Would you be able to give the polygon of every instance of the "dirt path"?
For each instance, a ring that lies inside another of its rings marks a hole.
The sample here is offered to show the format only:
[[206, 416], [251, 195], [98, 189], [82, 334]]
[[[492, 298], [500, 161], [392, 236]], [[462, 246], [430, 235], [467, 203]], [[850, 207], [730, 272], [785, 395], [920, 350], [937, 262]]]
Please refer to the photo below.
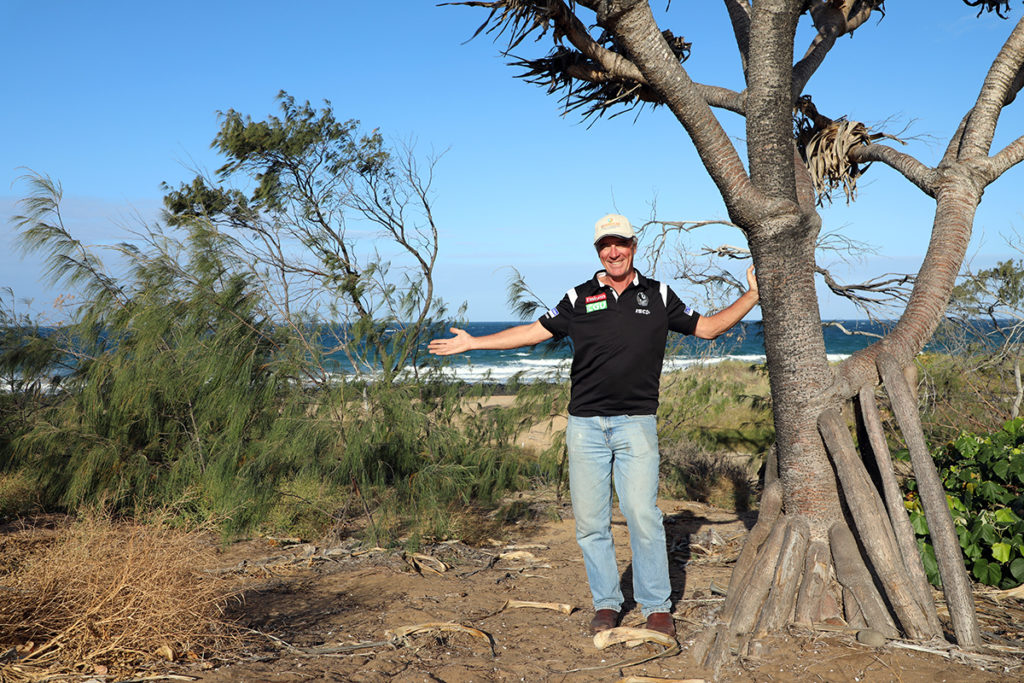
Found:
[[[206, 681], [490, 681], [615, 681], [632, 675], [672, 679], [711, 678], [710, 673], [697, 668], [686, 653], [687, 644], [701, 632], [709, 611], [722, 600], [711, 588], [727, 586], [732, 563], [754, 514], [739, 516], [696, 503], [663, 501], [670, 547], [676, 621], [683, 652], [626, 667], [627, 663], [659, 654], [664, 648], [649, 644], [630, 649], [621, 644], [598, 651], [587, 629], [592, 610], [569, 509], [557, 509], [562, 519], [516, 534], [509, 542], [475, 549], [458, 542], [434, 545], [422, 552], [450, 566], [440, 573], [431, 570], [431, 559], [415, 559], [381, 551], [358, 554], [337, 547], [329, 561], [313, 546], [272, 548], [264, 540], [230, 547], [223, 557], [226, 568], [247, 559], [252, 585], [236, 612], [245, 625], [281, 640], [277, 646], [254, 652], [251, 659], [204, 672], [187, 672]], [[885, 646], [876, 649], [859, 645], [849, 633], [804, 632], [761, 640], [756, 657], [735, 658], [722, 672], [721, 681], [898, 681], [913, 682], [1021, 680], [1023, 661], [1012, 661], [986, 670], [938, 656]], [[399, 646], [387, 643], [389, 630], [431, 622], [453, 622], [485, 632], [494, 643], [463, 633], [409, 635]], [[630, 578], [625, 523], [617, 516], [614, 531], [628, 600]], [[569, 614], [538, 608], [501, 609], [508, 600], [567, 603], [575, 609]], [[276, 556], [280, 561], [305, 554], [310, 558], [256, 567], [251, 560]], [[641, 622], [638, 608], [625, 616], [625, 626]]]

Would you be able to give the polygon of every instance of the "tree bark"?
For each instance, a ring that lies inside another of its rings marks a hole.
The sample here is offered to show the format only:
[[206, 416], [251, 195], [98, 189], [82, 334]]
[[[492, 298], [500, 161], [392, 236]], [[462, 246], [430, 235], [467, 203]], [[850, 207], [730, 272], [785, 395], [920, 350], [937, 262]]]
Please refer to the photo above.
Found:
[[858, 415], [863, 426], [862, 451], [870, 450], [874, 457], [882, 485], [884, 498], [901, 557], [917, 596], [918, 603], [924, 612], [929, 624], [929, 630], [936, 634], [941, 634], [941, 627], [935, 607], [935, 601], [922, 563], [915, 536], [895, 474], [889, 449], [886, 442], [872, 387], [863, 387], [857, 401]]
[[899, 633], [880, 594], [874, 584], [870, 573], [864, 563], [855, 539], [850, 530], [845, 523], [839, 522], [831, 530], [830, 535], [831, 547], [838, 580], [850, 594], [846, 600], [848, 621], [853, 621], [858, 613], [862, 615], [867, 625], [889, 638], [898, 637]]
[[879, 372], [890, 397], [894, 413], [908, 447], [922, 504], [928, 524], [957, 641], [963, 647], [974, 648], [981, 643], [971, 585], [964, 566], [963, 558], [946, 499], [946, 495], [924, 438], [917, 406], [913, 399], [899, 364], [893, 356], [886, 352], [878, 355]]

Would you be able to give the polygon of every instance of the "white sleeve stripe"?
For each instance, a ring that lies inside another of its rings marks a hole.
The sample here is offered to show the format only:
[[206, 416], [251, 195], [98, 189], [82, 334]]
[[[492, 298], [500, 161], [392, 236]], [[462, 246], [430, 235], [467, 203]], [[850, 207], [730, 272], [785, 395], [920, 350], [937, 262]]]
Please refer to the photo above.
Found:
[[566, 297], [568, 298], [570, 305], [574, 307], [578, 297], [575, 287], [566, 292]]
[[663, 304], [667, 307], [667, 301], [668, 285], [665, 283], [661, 283], [659, 288], [659, 292], [663, 300]]

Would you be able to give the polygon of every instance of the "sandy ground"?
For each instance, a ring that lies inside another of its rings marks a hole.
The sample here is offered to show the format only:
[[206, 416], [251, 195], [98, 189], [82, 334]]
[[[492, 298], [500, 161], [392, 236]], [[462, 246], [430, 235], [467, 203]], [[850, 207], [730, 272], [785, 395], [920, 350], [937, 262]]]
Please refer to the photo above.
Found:
[[[206, 681], [449, 681], [614, 681], [644, 676], [665, 679], [710, 679], [712, 674], [697, 667], [686, 651], [722, 598], [711, 589], [727, 586], [731, 567], [755, 513], [738, 515], [692, 502], [662, 501], [669, 541], [675, 616], [682, 651], [635, 664], [666, 651], [661, 645], [615, 645], [599, 651], [587, 629], [592, 613], [582, 562], [574, 537], [571, 512], [566, 505], [548, 504], [548, 522], [514, 530], [507, 538], [478, 548], [456, 541], [425, 547], [420, 558], [394, 551], [360, 551], [345, 545], [283, 544], [262, 539], [239, 544], [225, 550], [222, 565], [246, 577], [245, 600], [231, 609], [241, 623], [262, 634], [242, 661], [223, 663], [208, 671], [185, 667], [179, 672]], [[876, 649], [858, 644], [852, 633], [797, 631], [759, 641], [746, 656], [733, 658], [720, 673], [722, 681], [894, 681], [915, 682], [1024, 680], [1024, 659], [1003, 653], [999, 659], [964, 662], [952, 657], [903, 649], [891, 642]], [[617, 516], [614, 527], [624, 590], [629, 601], [631, 576], [625, 523]], [[449, 622], [479, 630], [478, 634], [429, 630], [398, 639], [391, 634], [402, 626]], [[568, 603], [571, 613], [533, 607], [503, 608], [508, 600]], [[1007, 632], [1005, 612], [998, 623], [982, 621], [983, 629], [1020, 639], [1020, 631]], [[624, 625], [640, 624], [641, 617], [636, 606], [629, 603]], [[1024, 604], [1013, 603], [1014, 614], [1024, 615]], [[1021, 647], [1021, 641], [1004, 640], [1002, 644]]]

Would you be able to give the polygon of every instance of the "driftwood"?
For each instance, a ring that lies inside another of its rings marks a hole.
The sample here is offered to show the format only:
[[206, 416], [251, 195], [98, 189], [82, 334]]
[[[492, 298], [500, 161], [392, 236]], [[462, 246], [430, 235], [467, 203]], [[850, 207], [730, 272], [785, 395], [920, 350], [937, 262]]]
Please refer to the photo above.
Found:
[[878, 370], [890, 399], [893, 411], [909, 451], [922, 505], [924, 509], [954, 630], [958, 644], [967, 649], [980, 646], [980, 636], [971, 586], [965, 568], [961, 551], [947, 503], [946, 496], [923, 435], [917, 404], [897, 360], [890, 353], [882, 352], [876, 359]]
[[601, 631], [594, 635], [593, 640], [595, 647], [600, 650], [615, 644], [624, 643], [631, 647], [647, 642], [652, 642], [671, 647], [677, 644], [676, 640], [670, 636], [654, 630], [643, 628], [622, 627], [621, 626]]
[[423, 633], [463, 633], [484, 641], [490, 649], [494, 656], [494, 641], [490, 635], [478, 629], [451, 622], [430, 622], [404, 626], [385, 631], [385, 636], [391, 640], [397, 642], [403, 641], [410, 636]]
[[528, 601], [509, 599], [503, 606], [501, 610], [515, 608], [531, 608], [553, 610], [568, 615], [572, 613], [574, 609], [571, 605], [563, 603]]

